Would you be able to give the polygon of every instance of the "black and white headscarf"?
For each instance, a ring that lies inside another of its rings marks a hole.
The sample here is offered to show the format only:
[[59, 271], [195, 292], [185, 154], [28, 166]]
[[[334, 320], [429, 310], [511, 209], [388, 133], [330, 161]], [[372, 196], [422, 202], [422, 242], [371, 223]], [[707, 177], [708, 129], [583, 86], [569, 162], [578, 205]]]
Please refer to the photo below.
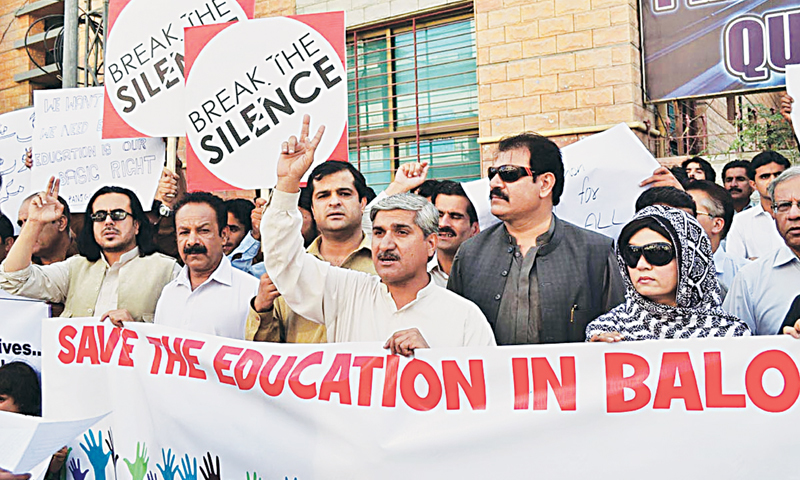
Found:
[[636, 214], [632, 220], [648, 217], [652, 218], [669, 232], [679, 260], [676, 307], [656, 303], [643, 296], [634, 288], [626, 265], [617, 246], [618, 261], [626, 289], [625, 302], [589, 323], [586, 330], [587, 341], [594, 335], [606, 332], [619, 332], [625, 340], [746, 336], [750, 334], [748, 326], [739, 319], [724, 312], [721, 307], [721, 296], [709, 239], [696, 219], [682, 210], [657, 205], [644, 208]]

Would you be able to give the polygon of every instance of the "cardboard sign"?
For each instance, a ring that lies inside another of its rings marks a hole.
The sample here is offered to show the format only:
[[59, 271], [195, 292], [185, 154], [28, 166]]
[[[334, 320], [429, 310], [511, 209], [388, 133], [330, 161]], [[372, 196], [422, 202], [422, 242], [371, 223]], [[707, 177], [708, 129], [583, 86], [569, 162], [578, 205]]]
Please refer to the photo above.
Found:
[[616, 238], [624, 225], [632, 218], [635, 212], [635, 201], [644, 189], [638, 184], [650, 176], [660, 165], [626, 124], [620, 124], [612, 128], [562, 148], [562, 155], [565, 171], [565, 186], [559, 205], [553, 210], [560, 218], [582, 227]]
[[33, 189], [43, 190], [51, 176], [61, 179], [60, 194], [68, 203], [72, 212], [84, 212], [89, 199], [100, 187], [114, 185], [128, 188], [135, 192], [146, 211], [152, 203], [164, 164], [165, 154], [164, 141], [159, 138], [148, 138], [105, 140], [101, 139], [103, 87], [53, 90], [41, 90], [34, 92], [34, 106], [36, 117], [31, 185]]
[[252, 18], [254, 13], [254, 0], [111, 0], [109, 4], [109, 32], [105, 55], [105, 85], [103, 138], [118, 138], [183, 136], [185, 123], [183, 119], [184, 103], [183, 95], [184, 75], [184, 28], [195, 26], [223, 23]]
[[15, 235], [19, 233], [19, 227], [16, 222], [19, 209], [23, 200], [35, 191], [30, 190], [31, 171], [24, 164], [26, 151], [32, 144], [34, 113], [34, 108], [27, 108], [0, 115], [0, 177], [2, 177], [2, 185], [0, 189], [0, 211], [10, 219], [15, 228]]
[[42, 320], [50, 316], [50, 308], [46, 303], [16, 296], [0, 291], [0, 340], [0, 364], [15, 361], [21, 361], [27, 363], [40, 373], [42, 366], [41, 352], [42, 338]]
[[259, 19], [231, 24], [186, 29], [186, 88], [185, 121], [187, 137], [187, 163], [189, 190], [222, 190], [273, 187], [277, 181], [276, 166], [281, 144], [293, 135], [298, 136], [304, 114], [312, 116], [311, 136], [321, 124], [326, 126], [325, 134], [316, 152], [316, 163], [330, 159], [347, 160], [347, 81], [344, 50], [344, 13], [330, 13]]
[[[418, 349], [412, 359], [389, 354], [379, 343], [323, 344], [275, 344], [233, 340], [137, 322], [122, 330], [105, 324], [59, 319], [44, 323], [44, 411], [53, 420], [84, 418], [114, 412], [72, 443], [72, 457], [95, 478], [141, 478], [146, 470], [161, 479], [216, 478], [245, 480], [386, 479], [453, 479], [558, 479], [795, 478], [798, 466], [789, 459], [795, 447], [798, 402], [800, 342], [787, 336], [517, 346], [509, 347]], [[612, 468], [614, 451], [620, 464]]]

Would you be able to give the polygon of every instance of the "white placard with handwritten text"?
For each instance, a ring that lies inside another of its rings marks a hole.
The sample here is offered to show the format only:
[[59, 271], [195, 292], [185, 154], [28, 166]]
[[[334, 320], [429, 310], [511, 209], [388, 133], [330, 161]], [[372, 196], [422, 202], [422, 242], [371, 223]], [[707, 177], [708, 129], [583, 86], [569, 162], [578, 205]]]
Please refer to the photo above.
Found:
[[16, 221], [22, 200], [31, 194], [30, 187], [31, 172], [24, 164], [25, 150], [31, 146], [33, 130], [34, 108], [26, 108], [0, 115], [0, 176], [2, 176], [2, 185], [0, 189], [0, 209], [11, 221], [15, 229], [15, 234], [19, 234], [19, 228]]
[[34, 105], [36, 116], [31, 184], [35, 188], [43, 189], [52, 175], [61, 180], [60, 193], [74, 212], [84, 212], [89, 199], [95, 191], [104, 186], [114, 185], [128, 188], [134, 191], [145, 209], [149, 209], [154, 197], [164, 163], [165, 152], [163, 139], [157, 138], [140, 138], [120, 140], [101, 140], [103, 104], [103, 87], [34, 91]]
[[582, 227], [616, 238], [624, 225], [633, 217], [635, 201], [643, 190], [638, 184], [650, 176], [659, 165], [656, 160], [626, 124], [620, 124], [608, 130], [577, 142], [562, 149], [562, 153], [565, 170], [565, 188], [555, 212], [561, 218]]

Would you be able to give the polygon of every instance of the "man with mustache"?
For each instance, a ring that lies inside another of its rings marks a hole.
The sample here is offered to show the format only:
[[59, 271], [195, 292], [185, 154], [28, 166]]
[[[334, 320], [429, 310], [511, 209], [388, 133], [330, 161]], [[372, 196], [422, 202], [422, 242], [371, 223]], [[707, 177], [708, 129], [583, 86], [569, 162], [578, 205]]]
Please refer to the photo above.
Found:
[[152, 322], [157, 300], [164, 286], [171, 281], [180, 270], [175, 260], [156, 252], [156, 246], [153, 242], [151, 226], [136, 195], [130, 190], [120, 187], [103, 187], [94, 194], [88, 203], [83, 226], [77, 241], [80, 254], [46, 266], [31, 265], [31, 257], [35, 242], [45, 225], [62, 217], [64, 207], [58, 200], [59, 181], [51, 177], [46, 190], [31, 200], [28, 210], [28, 218], [10, 252], [0, 267], [0, 287], [10, 293], [55, 303], [64, 303], [63, 317], [99, 316], [121, 326], [123, 321], [147, 321]]
[[449, 180], [443, 180], [437, 187], [433, 194], [433, 202], [439, 212], [439, 241], [436, 256], [428, 263], [428, 270], [434, 280], [439, 286], [446, 287], [456, 253], [461, 245], [467, 240], [478, 234], [480, 230], [477, 212], [460, 183]]
[[[324, 132], [322, 126], [313, 138], [309, 138], [310, 117], [305, 115], [300, 138], [291, 137], [283, 143], [277, 169], [278, 183], [262, 219], [262, 230], [269, 226], [273, 234], [262, 236], [262, 242], [267, 272], [291, 309], [312, 321], [326, 324], [328, 341], [339, 342], [385, 341], [384, 347], [397, 354], [410, 355], [418, 348], [478, 345], [495, 345], [488, 323], [475, 305], [438, 286], [431, 280], [426, 268], [428, 260], [436, 253], [438, 217], [435, 207], [417, 195], [408, 193], [394, 195], [377, 202], [370, 211], [372, 223], [372, 259], [378, 276], [336, 267], [304, 251], [300, 232], [301, 218], [297, 208], [300, 180], [313, 162], [315, 150]], [[257, 310], [263, 304], [260, 293], [253, 303]]]
[[[367, 203], [367, 187], [365, 177], [349, 162], [331, 160], [320, 164], [314, 168], [308, 178], [308, 188], [311, 193], [311, 210], [319, 235], [305, 250], [317, 258], [336, 266], [375, 275], [376, 271], [372, 261], [371, 238], [362, 231], [362, 215]], [[248, 337], [258, 341], [298, 343], [322, 343], [327, 341], [328, 335], [324, 324], [311, 321], [293, 312], [282, 298], [277, 297], [272, 303], [259, 304], [259, 315], [248, 318]], [[266, 289], [272, 284], [267, 274], [261, 278]]]
[[739, 213], [752, 207], [751, 196], [753, 192], [753, 187], [750, 182], [750, 176], [751, 165], [749, 161], [743, 160], [733, 160], [725, 165], [722, 170], [723, 186], [730, 194], [733, 200], [735, 213]]
[[552, 212], [553, 206], [558, 204], [564, 185], [564, 168], [559, 147], [549, 139], [532, 133], [526, 133], [502, 139], [499, 143], [499, 153], [489, 170], [491, 210], [503, 222], [485, 230], [462, 245], [455, 257], [448, 284], [449, 289], [476, 303], [481, 309], [493, 327], [498, 345], [574, 342], [585, 340], [585, 327], [590, 321], [624, 301], [622, 282], [614, 253], [612, 239], [581, 228], [559, 219]]
[[155, 323], [202, 333], [244, 340], [246, 322], [250, 309], [250, 301], [258, 291], [259, 281], [253, 276], [234, 268], [224, 253], [224, 247], [228, 234], [226, 207], [221, 199], [207, 192], [192, 192], [183, 197], [175, 208], [175, 217], [178, 251], [185, 264], [177, 277], [164, 288], [155, 310]]
[[[776, 228], [782, 239], [782, 243], [776, 250], [741, 268], [736, 276], [723, 304], [723, 309], [747, 323], [753, 333], [757, 335], [773, 335], [778, 333], [797, 293], [800, 280], [800, 212], [800, 167], [794, 167], [786, 170], [769, 184], [767, 193], [772, 200], [771, 204]], [[796, 322], [793, 327], [784, 327], [784, 332], [800, 338], [800, 322]]]
[[768, 187], [774, 179], [791, 166], [788, 160], [776, 151], [764, 151], [755, 156], [751, 162], [751, 167], [749, 171], [751, 185], [759, 192], [760, 200], [755, 206], [735, 216], [726, 243], [726, 251], [733, 256], [753, 260], [771, 254], [783, 245], [783, 241], [775, 226], [772, 205], [768, 192]]

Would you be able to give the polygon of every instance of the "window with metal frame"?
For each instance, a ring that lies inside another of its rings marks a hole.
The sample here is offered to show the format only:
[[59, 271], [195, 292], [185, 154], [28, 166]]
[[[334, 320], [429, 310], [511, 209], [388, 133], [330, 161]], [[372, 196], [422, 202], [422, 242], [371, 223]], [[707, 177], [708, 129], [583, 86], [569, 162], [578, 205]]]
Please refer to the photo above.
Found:
[[349, 158], [365, 176], [369, 184], [377, 191], [385, 189], [394, 177], [394, 173], [401, 164], [414, 161], [427, 161], [431, 166], [428, 178], [441, 179], [468, 180], [480, 178], [480, 150], [478, 144], [478, 92], [476, 66], [475, 27], [471, 7], [462, 8], [420, 16], [363, 30], [349, 31], [347, 44], [349, 108]]

